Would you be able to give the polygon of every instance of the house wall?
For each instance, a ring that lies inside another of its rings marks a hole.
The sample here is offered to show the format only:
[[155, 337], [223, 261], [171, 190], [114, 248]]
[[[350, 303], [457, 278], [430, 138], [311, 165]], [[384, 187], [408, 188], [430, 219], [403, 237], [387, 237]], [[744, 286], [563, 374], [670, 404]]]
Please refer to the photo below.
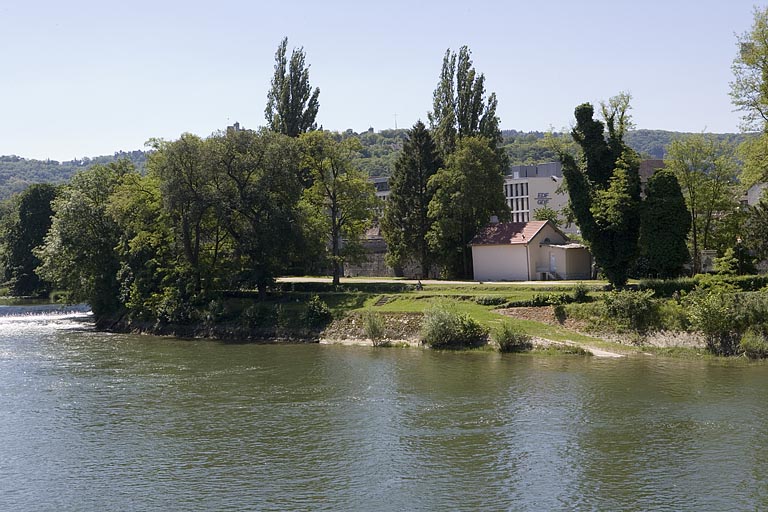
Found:
[[478, 281], [505, 281], [528, 280], [526, 247], [521, 244], [516, 245], [482, 246], [472, 246], [474, 273], [474, 279]]
[[564, 251], [567, 257], [566, 268], [566, 273], [563, 278], [566, 279], [591, 279], [591, 270], [592, 260], [591, 255], [586, 248], [581, 248], [579, 249], [571, 249]]
[[555, 266], [559, 274], [561, 268], [565, 269], [565, 256], [558, 251], [553, 252], [552, 247], [548, 244], [556, 244], [568, 242], [558, 231], [548, 224], [538, 232], [529, 245], [529, 250], [531, 254], [530, 270], [531, 280], [547, 279], [541, 274], [550, 272], [552, 263], [551, 255], [555, 255]]

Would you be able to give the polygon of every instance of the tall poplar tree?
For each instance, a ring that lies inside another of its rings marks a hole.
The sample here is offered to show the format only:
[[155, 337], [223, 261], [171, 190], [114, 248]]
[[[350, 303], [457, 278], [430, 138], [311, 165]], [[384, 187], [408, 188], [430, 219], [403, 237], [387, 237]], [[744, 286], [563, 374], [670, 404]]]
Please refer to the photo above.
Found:
[[485, 96], [484, 74], [475, 72], [471, 58], [471, 53], [467, 46], [462, 46], [457, 54], [448, 49], [444, 57], [439, 82], [433, 94], [433, 109], [428, 115], [433, 136], [443, 158], [451, 154], [455, 149], [459, 140], [472, 136], [483, 136], [496, 154], [502, 169], [506, 169], [507, 161], [505, 153], [501, 148], [502, 136], [496, 111], [498, 102], [495, 93]]
[[606, 277], [613, 286], [619, 288], [624, 286], [628, 278], [628, 270], [636, 257], [639, 232], [640, 185], [639, 174], [639, 155], [624, 142], [624, 135], [632, 124], [628, 113], [630, 96], [626, 94], [620, 94], [601, 106], [605, 123], [594, 119], [594, 107], [587, 102], [575, 108], [576, 127], [572, 131], [573, 140], [583, 149], [580, 161], [561, 149], [560, 157], [570, 197], [570, 206], [584, 239], [588, 244], [597, 264], [601, 267]]
[[305, 54], [303, 48], [293, 49], [289, 63], [286, 56], [288, 39], [286, 36], [281, 42], [275, 55], [275, 69], [270, 89], [267, 96], [267, 104], [265, 114], [268, 126], [271, 130], [293, 137], [297, 137], [301, 134], [317, 128], [315, 120], [319, 107], [319, 87], [312, 90], [309, 80], [309, 66], [305, 62]]
[[428, 181], [442, 165], [435, 143], [425, 125], [419, 120], [408, 133], [408, 137], [399, 156], [394, 165], [394, 170], [389, 180], [390, 192], [382, 221], [382, 232], [388, 248], [387, 261], [392, 266], [401, 266], [414, 259], [420, 264], [422, 277], [427, 277], [434, 257], [425, 238], [432, 224], [428, 216], [428, 207], [434, 192], [428, 187]]

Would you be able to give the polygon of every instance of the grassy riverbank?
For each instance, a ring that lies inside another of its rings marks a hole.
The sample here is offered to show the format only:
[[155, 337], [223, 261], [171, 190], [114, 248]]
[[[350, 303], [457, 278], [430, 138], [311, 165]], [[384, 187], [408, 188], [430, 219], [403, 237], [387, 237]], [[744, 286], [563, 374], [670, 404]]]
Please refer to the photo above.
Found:
[[[743, 290], [760, 289], [762, 282], [754, 279], [731, 278], [713, 279], [709, 276], [704, 279], [633, 283], [633, 291], [605, 292], [605, 283], [598, 281], [576, 282], [496, 283], [345, 279], [337, 286], [318, 278], [292, 279], [278, 282], [262, 300], [252, 291], [229, 292], [195, 309], [195, 319], [183, 324], [125, 318], [101, 324], [111, 330], [129, 330], [192, 337], [209, 337], [235, 341], [361, 343], [379, 342], [400, 345], [419, 345], [424, 339], [423, 322], [436, 309], [448, 309], [455, 319], [464, 318], [475, 331], [475, 340], [469, 346], [490, 346], [477, 341], [495, 338], [487, 335], [504, 327], [505, 332], [530, 340], [523, 345], [539, 350], [587, 351], [601, 355], [651, 354], [680, 357], [702, 357], [710, 354], [761, 357], [768, 353], [768, 341], [763, 347], [760, 336], [768, 311], [765, 292]], [[742, 346], [740, 340], [748, 330], [751, 334], [747, 345]], [[734, 306], [733, 310], [715, 307], [723, 302]], [[718, 324], [707, 322], [708, 318], [725, 318]], [[454, 348], [465, 343], [448, 343]], [[375, 336], [371, 333], [372, 324], [377, 332]], [[748, 319], [742, 311], [750, 311]]]

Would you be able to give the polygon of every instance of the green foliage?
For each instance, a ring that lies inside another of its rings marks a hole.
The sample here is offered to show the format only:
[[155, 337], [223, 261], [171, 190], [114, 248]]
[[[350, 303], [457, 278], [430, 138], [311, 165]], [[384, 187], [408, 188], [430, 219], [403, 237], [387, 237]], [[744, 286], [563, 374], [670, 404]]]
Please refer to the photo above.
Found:
[[524, 333], [519, 332], [510, 321], [506, 320], [494, 328], [491, 332], [491, 340], [498, 345], [499, 351], [504, 353], [513, 352], [518, 352], [531, 350], [533, 346], [530, 336]]
[[240, 316], [241, 320], [246, 327], [253, 328], [257, 328], [272, 327], [276, 326], [278, 322], [279, 304], [269, 304], [261, 302], [250, 304], [250, 305], [243, 310]]
[[501, 146], [503, 140], [499, 126], [499, 119], [496, 114], [497, 102], [495, 92], [485, 98], [484, 75], [475, 71], [471, 58], [471, 53], [467, 46], [462, 46], [457, 54], [448, 49], [444, 56], [440, 78], [433, 95], [433, 109], [428, 115], [434, 138], [438, 148], [445, 159], [456, 150], [458, 144], [463, 138], [480, 136], [485, 137], [497, 158], [497, 166], [506, 170], [507, 162], [506, 156]]
[[403, 150], [395, 163], [395, 169], [389, 181], [391, 192], [387, 202], [381, 224], [382, 232], [388, 248], [387, 260], [391, 267], [403, 266], [410, 260], [418, 261], [421, 267], [421, 276], [427, 278], [430, 274], [430, 269], [434, 256], [427, 242], [427, 235], [433, 222], [428, 216], [428, 208], [435, 191], [428, 187], [429, 180], [438, 170], [442, 163], [438, 155], [436, 146], [425, 126], [419, 120], [409, 132]]
[[739, 342], [738, 350], [743, 353], [748, 357], [754, 359], [768, 358], [768, 325], [764, 324], [754, 326], [750, 326], [742, 336]]
[[204, 276], [210, 278], [219, 270], [218, 259], [214, 255], [221, 240], [219, 235], [223, 232], [215, 191], [214, 173], [211, 167], [211, 143], [195, 135], [185, 133], [176, 141], [169, 142], [158, 140], [152, 141], [156, 152], [151, 156], [148, 166], [151, 174], [156, 175], [163, 207], [172, 228], [174, 242], [178, 244], [179, 266], [183, 267], [177, 276], [188, 276], [195, 293], [211, 287], [211, 279], [204, 280]]
[[106, 165], [122, 160], [129, 160], [139, 172], [144, 169], [148, 153], [140, 150], [127, 152], [120, 151], [108, 156], [87, 157], [61, 162], [53, 160], [42, 160], [28, 159], [13, 155], [7, 156], [0, 156], [0, 199], [6, 199], [15, 194], [21, 193], [31, 185], [37, 183], [63, 184], [67, 182], [78, 172], [87, 170], [95, 165]]
[[737, 109], [743, 112], [742, 119], [742, 128], [746, 131], [762, 131], [768, 121], [768, 82], [765, 78], [768, 74], [768, 21], [768, 8], [755, 6], [753, 14], [754, 18], [752, 27], [749, 31], [737, 36], [739, 51], [732, 65], [734, 81], [730, 83], [731, 88], [730, 95], [733, 103]]
[[574, 156], [564, 151], [559, 152], [570, 197], [570, 207], [596, 261], [612, 285], [619, 288], [624, 286], [628, 277], [627, 272], [637, 253], [637, 241], [639, 233], [639, 209], [640, 201], [639, 160], [637, 154], [626, 145], [623, 138], [631, 123], [628, 113], [630, 96], [621, 94], [602, 106], [605, 123], [594, 119], [594, 107], [587, 103], [579, 106], [574, 110], [577, 123], [572, 133], [573, 138], [582, 150], [582, 161], [580, 165]]
[[435, 191], [429, 206], [429, 217], [432, 223], [428, 236], [430, 246], [444, 266], [448, 277], [472, 278], [472, 258], [469, 243], [472, 239], [489, 221], [493, 215], [504, 221], [509, 215], [503, 192], [503, 178], [494, 153], [484, 138], [466, 137], [459, 142], [454, 153], [448, 158], [446, 167], [439, 170], [429, 181], [429, 188]]
[[691, 292], [697, 285], [697, 281], [693, 278], [677, 278], [675, 279], [644, 279], [639, 282], [638, 288], [641, 290], [651, 290], [656, 297], [672, 297], [677, 294]]
[[[674, 140], [669, 149], [669, 154], [665, 162], [666, 168], [675, 174], [683, 192], [691, 221], [690, 242], [694, 273], [701, 272], [700, 251], [706, 249], [718, 249], [725, 250], [726, 247], [719, 247], [715, 236], [719, 231], [728, 233], [720, 238], [725, 243], [734, 243], [739, 232], [728, 232], [728, 219], [738, 211], [735, 190], [737, 164], [733, 147], [718, 142], [713, 136], [698, 134]], [[739, 227], [731, 225], [733, 230]]]
[[9, 203], [9, 210], [5, 213], [2, 224], [2, 262], [4, 269], [4, 277], [9, 287], [9, 293], [17, 296], [48, 295], [52, 284], [42, 281], [35, 271], [41, 260], [32, 252], [35, 248], [43, 244], [45, 236], [50, 228], [53, 214], [52, 204], [57, 194], [57, 188], [49, 184], [36, 184], [29, 187]]
[[738, 274], [739, 262], [735, 255], [734, 248], [728, 248], [722, 256], [715, 259], [714, 266], [715, 270], [718, 275], [731, 276]]
[[748, 216], [744, 226], [744, 234], [743, 243], [746, 249], [751, 252], [754, 256], [760, 260], [768, 259], [768, 199], [762, 199], [758, 204], [748, 210]]
[[755, 184], [768, 181], [768, 134], [764, 132], [746, 137], [739, 145], [737, 149], [737, 154], [742, 164], [742, 170], [739, 176], [739, 180], [742, 186], [747, 189]]
[[473, 300], [478, 304], [488, 306], [500, 306], [508, 303], [507, 297], [495, 296], [479, 296]]
[[127, 160], [104, 166], [95, 166], [74, 176], [71, 183], [64, 188], [53, 204], [54, 215], [51, 227], [45, 238], [45, 243], [34, 253], [42, 261], [37, 271], [42, 278], [68, 290], [72, 300], [88, 302], [97, 316], [114, 312], [120, 308], [120, 286], [116, 276], [121, 265], [116, 249], [120, 239], [120, 228], [108, 212], [109, 198], [125, 177], [135, 171]]
[[304, 314], [304, 319], [307, 325], [311, 327], [321, 327], [327, 324], [332, 318], [331, 312], [327, 305], [318, 295], [314, 295], [307, 304], [306, 310]]
[[534, 211], [533, 216], [533, 220], [540, 221], [549, 221], [553, 224], [558, 227], [562, 227], [564, 223], [563, 219], [560, 218], [560, 213], [556, 210], [547, 206], [542, 206]]
[[285, 271], [293, 263], [318, 252], [305, 242], [309, 238], [303, 230], [308, 223], [305, 213], [300, 207], [302, 188], [299, 175], [300, 147], [296, 140], [274, 132], [241, 130], [217, 135], [209, 139], [211, 158], [220, 163], [210, 170], [214, 185], [215, 215], [226, 236], [219, 235], [214, 251], [228, 258], [229, 279], [241, 286], [256, 286], [263, 297], [277, 275]]
[[738, 352], [740, 340], [750, 327], [758, 326], [764, 324], [768, 315], [768, 295], [764, 292], [734, 292], [729, 290], [703, 289], [695, 293], [690, 294], [686, 299], [686, 304], [689, 310], [692, 327], [703, 333], [706, 337], [708, 350], [714, 354], [723, 355], [733, 355]]
[[653, 299], [653, 292], [649, 290], [641, 291], [625, 290], [611, 292], [603, 297], [603, 302], [605, 313], [619, 328], [641, 333], [645, 332], [652, 327], [658, 325], [658, 311], [657, 304]]
[[279, 45], [275, 57], [275, 69], [269, 92], [265, 115], [268, 126], [271, 130], [291, 137], [296, 137], [305, 132], [316, 129], [315, 119], [319, 108], [319, 88], [312, 90], [309, 81], [309, 66], [305, 62], [305, 54], [303, 48], [293, 49], [289, 64], [286, 55], [288, 39], [286, 36]]
[[572, 301], [578, 303], [587, 302], [591, 300], [591, 298], [589, 295], [589, 288], [582, 283], [577, 283], [573, 288], [571, 294]]
[[646, 197], [642, 204], [639, 243], [639, 254], [645, 265], [645, 274], [666, 278], [676, 277], [682, 274], [684, 265], [689, 261], [689, 255], [686, 243], [691, 221], [680, 186], [675, 176], [671, 171], [662, 169], [655, 172], [647, 182]]
[[437, 303], [425, 312], [421, 335], [422, 341], [432, 348], [458, 348], [478, 346], [486, 342], [488, 330], [466, 313], [460, 313], [448, 304]]
[[324, 240], [330, 248], [330, 259], [333, 270], [333, 283], [338, 285], [345, 260], [353, 261], [361, 257], [361, 243], [363, 234], [371, 222], [376, 203], [374, 188], [362, 172], [352, 166], [352, 155], [360, 149], [359, 140], [352, 138], [338, 141], [329, 132], [315, 131], [302, 135], [301, 140], [303, 150], [302, 165], [310, 173], [312, 185], [304, 191], [304, 201], [317, 223], [317, 232]]
[[366, 337], [371, 340], [374, 346], [381, 346], [386, 343], [385, 334], [385, 326], [384, 321], [381, 315], [371, 309], [366, 309], [363, 314], [363, 326]]

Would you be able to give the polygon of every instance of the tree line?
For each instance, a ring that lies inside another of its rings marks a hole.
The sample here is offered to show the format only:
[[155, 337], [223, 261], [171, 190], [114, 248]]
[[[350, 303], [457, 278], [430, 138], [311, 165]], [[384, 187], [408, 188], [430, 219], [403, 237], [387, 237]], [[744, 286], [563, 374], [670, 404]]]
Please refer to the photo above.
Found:
[[[6, 280], [17, 293], [65, 287], [75, 300], [87, 300], [99, 315], [125, 308], [137, 315], [174, 321], [192, 318], [195, 308], [223, 290], [254, 288], [263, 296], [278, 274], [330, 272], [337, 284], [345, 262], [361, 257], [361, 237], [378, 212], [368, 174], [359, 168], [365, 136], [317, 130], [320, 89], [312, 88], [303, 48], [294, 49], [289, 58], [285, 38], [276, 51], [274, 73], [265, 111], [267, 127], [257, 130], [228, 129], [205, 138], [185, 133], [176, 141], [153, 140], [144, 172], [127, 160], [96, 165], [78, 173], [61, 187], [32, 187], [4, 205], [2, 258]], [[681, 273], [690, 255], [711, 247], [736, 250], [733, 232], [756, 233], [744, 246], [758, 256], [759, 211], [740, 211], [733, 206], [738, 156], [744, 159], [755, 181], [766, 177], [758, 159], [763, 147], [753, 141], [739, 155], [706, 135], [687, 137], [671, 143], [666, 170], [655, 174], [642, 195], [638, 173], [639, 155], [626, 141], [631, 126], [629, 95], [619, 95], [601, 106], [602, 120], [596, 119], [592, 104], [575, 107], [575, 126], [569, 137], [549, 137], [546, 150], [561, 160], [571, 201], [568, 214], [578, 225], [600, 268], [612, 284], [621, 288], [631, 274], [671, 276]], [[509, 164], [494, 93], [486, 94], [484, 74], [475, 71], [467, 46], [446, 52], [426, 127], [420, 120], [401, 138], [402, 148], [392, 163], [391, 197], [379, 220], [389, 248], [388, 262], [394, 266], [415, 260], [426, 277], [436, 268], [443, 277], [472, 278], [470, 241], [493, 215], [505, 221], [509, 214], [503, 194], [503, 174]]]

